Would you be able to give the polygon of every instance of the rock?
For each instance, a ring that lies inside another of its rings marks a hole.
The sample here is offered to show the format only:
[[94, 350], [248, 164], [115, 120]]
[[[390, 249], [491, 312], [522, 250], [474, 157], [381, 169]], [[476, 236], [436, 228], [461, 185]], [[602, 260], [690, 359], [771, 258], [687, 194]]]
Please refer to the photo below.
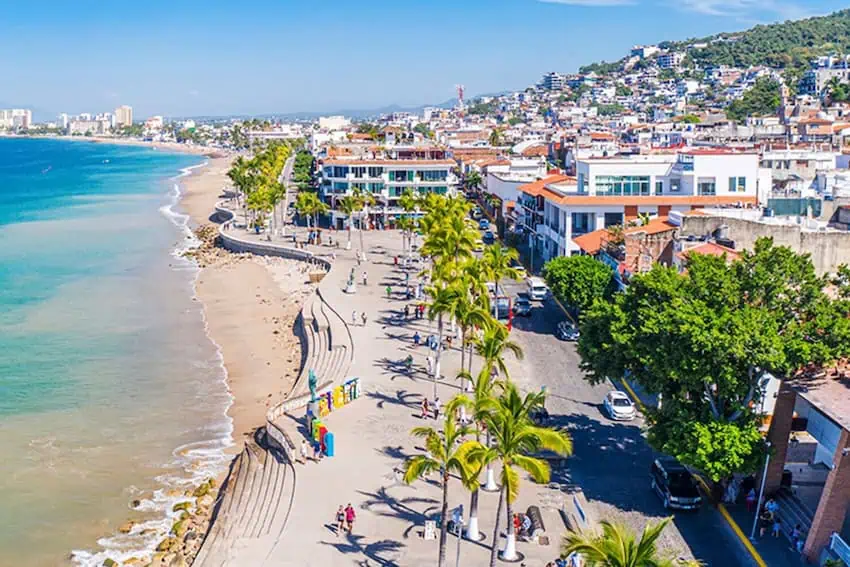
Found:
[[177, 543], [177, 539], [173, 537], [167, 537], [158, 544], [155, 551], [162, 552], [167, 552]]
[[197, 500], [197, 508], [209, 508], [214, 502], [214, 497], [210, 494], [206, 494]]
[[138, 567], [143, 566], [149, 564], [147, 562], [139, 558], [135, 557], [130, 557], [132, 558], [127, 559], [122, 562], [122, 567]]
[[131, 503], [132, 508], [138, 508], [141, 504], [141, 500], [137, 499], [134, 499]]
[[217, 483], [215, 479], [215, 478], [210, 477], [207, 482], [210, 487], [211, 488], [215, 488], [217, 487]]
[[171, 529], [171, 533], [178, 537], [178, 538], [183, 536], [188, 528], [188, 524], [186, 520], [180, 520], [173, 524]]
[[105, 567], [117, 567], [118, 563], [111, 559], [112, 558], [108, 558], [103, 561], [102, 566]]
[[185, 535], [184, 540], [184, 542], [190, 542], [198, 538], [199, 536], [197, 532], [193, 530], [189, 530]]
[[130, 533], [135, 525], [135, 521], [128, 521], [121, 525], [118, 529], [119, 533], [123, 534], [127, 534]]
[[191, 502], [189, 501], [185, 501], [177, 503], [172, 507], [172, 511], [175, 512], [186, 510], [189, 510], [191, 506]]
[[169, 567], [188, 567], [188, 564], [185, 559], [182, 555], [178, 553], [169, 563]]

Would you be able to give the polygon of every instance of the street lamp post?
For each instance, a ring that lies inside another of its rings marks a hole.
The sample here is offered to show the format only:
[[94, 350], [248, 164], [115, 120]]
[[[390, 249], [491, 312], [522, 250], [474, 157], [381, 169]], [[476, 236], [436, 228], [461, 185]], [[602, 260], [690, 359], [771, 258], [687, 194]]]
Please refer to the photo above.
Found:
[[760, 489], [752, 528], [750, 538], [751, 542], [755, 540], [755, 535], [763, 499], [767, 472], [770, 460], [770, 455], [769, 450], [771, 446], [771, 442], [767, 442], [766, 445], [768, 450], [766, 457]]

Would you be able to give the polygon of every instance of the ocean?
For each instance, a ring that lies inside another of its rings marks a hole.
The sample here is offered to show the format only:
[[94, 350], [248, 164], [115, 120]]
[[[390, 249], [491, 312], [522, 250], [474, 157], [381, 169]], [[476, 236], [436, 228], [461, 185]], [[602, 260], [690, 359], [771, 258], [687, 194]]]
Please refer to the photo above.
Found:
[[[149, 148], [73, 141], [0, 138], [0, 455], [0, 565], [34, 566], [67, 564], [100, 565], [107, 556], [119, 561], [151, 549], [171, 528], [170, 508], [184, 489], [225, 470], [228, 460], [223, 451], [231, 445], [232, 426], [225, 413], [230, 401], [219, 349], [208, 337], [201, 305], [194, 296], [195, 266], [179, 252], [196, 244], [187, 227], [188, 218], [179, 212], [179, 177], [204, 162], [202, 157], [159, 152]], [[119, 535], [116, 528], [130, 518], [139, 522], [128, 535]], [[137, 511], [130, 508], [132, 500], [142, 501]]]

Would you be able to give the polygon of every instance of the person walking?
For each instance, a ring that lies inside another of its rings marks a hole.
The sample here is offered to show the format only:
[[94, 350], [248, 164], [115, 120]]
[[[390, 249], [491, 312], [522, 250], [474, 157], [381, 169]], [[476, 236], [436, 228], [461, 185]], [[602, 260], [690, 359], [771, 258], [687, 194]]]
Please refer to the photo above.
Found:
[[409, 318], [410, 314], [410, 309], [409, 305], [405, 305], [404, 310], [404, 318], [406, 322]]
[[301, 460], [305, 465], [309, 455], [309, 446], [306, 439], [302, 439], [300, 450], [300, 454]]
[[439, 420], [440, 412], [440, 400], [438, 396], [437, 396], [434, 401], [433, 406], [434, 418], [435, 420]]
[[421, 418], [423, 419], [427, 419], [430, 415], [430, 409], [427, 397], [424, 397], [421, 404], [421, 411], [422, 409]]
[[352, 320], [352, 326], [355, 326], [357, 323], [357, 311], [353, 309], [351, 318]]
[[387, 285], [385, 289], [387, 298], [389, 299], [390, 298], [392, 293], [392, 289], [390, 285]]
[[345, 509], [345, 518], [347, 526], [348, 532], [350, 534], [352, 533], [353, 527], [356, 517], [355, 511], [350, 502]]
[[414, 345], [417, 346], [419, 346], [421, 340], [421, 336], [418, 331], [416, 331], [413, 336]]
[[773, 524], [771, 531], [773, 538], [779, 538], [781, 531], [781, 524], [780, 520], [778, 516], [774, 516]]
[[433, 360], [431, 356], [429, 355], [426, 360], [427, 362], [427, 373], [429, 377], [432, 375], [433, 365]]
[[339, 505], [335, 518], [336, 526], [336, 534], [338, 538], [341, 535], [344, 529], [345, 525], [345, 510], [343, 506]]
[[362, 325], [365, 327], [367, 322], [367, 315], [365, 311], [364, 310], [361, 314]]
[[365, 287], [367, 284], [367, 272], [364, 270], [362, 273], [362, 283]]

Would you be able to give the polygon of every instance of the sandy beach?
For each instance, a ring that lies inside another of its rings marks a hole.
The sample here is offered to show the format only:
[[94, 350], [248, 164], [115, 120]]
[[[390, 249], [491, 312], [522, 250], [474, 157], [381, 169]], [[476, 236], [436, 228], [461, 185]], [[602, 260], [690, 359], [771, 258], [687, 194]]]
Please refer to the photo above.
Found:
[[[241, 449], [243, 439], [265, 423], [266, 410], [288, 393], [298, 373], [301, 355], [299, 338], [293, 331], [294, 323], [306, 295], [311, 290], [302, 263], [282, 259], [235, 255], [217, 250], [212, 259], [206, 258], [196, 283], [197, 297], [203, 304], [210, 335], [222, 351], [233, 403], [228, 412], [233, 421], [234, 450]], [[231, 158], [213, 158], [206, 167], [199, 168], [182, 180], [184, 194], [181, 204], [196, 227], [207, 224], [214, 205], [228, 183], [226, 174]]]

